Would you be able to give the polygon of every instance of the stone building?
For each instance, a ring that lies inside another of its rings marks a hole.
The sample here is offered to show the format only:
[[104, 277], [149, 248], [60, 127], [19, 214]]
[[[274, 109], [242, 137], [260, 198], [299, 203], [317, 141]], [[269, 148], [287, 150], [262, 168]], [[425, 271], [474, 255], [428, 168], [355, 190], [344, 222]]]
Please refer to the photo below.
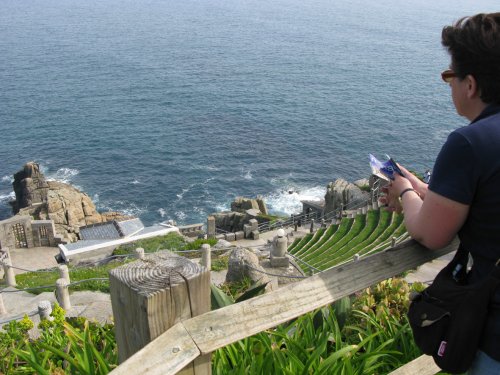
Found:
[[18, 215], [5, 220], [0, 221], [0, 248], [7, 248], [11, 249], [18, 248], [26, 248], [46, 246], [56, 246], [62, 242], [62, 238], [56, 234], [53, 220], [32, 220], [31, 216], [22, 215]]

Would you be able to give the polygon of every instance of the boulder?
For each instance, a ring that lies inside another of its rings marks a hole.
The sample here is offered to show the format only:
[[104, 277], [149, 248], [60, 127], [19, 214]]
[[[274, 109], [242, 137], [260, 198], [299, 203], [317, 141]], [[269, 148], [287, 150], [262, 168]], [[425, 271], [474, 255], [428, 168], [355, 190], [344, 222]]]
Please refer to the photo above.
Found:
[[226, 282], [230, 282], [241, 281], [244, 277], [248, 277], [254, 282], [264, 283], [269, 282], [269, 277], [265, 274], [265, 270], [260, 266], [258, 256], [249, 250], [242, 248], [237, 248], [231, 252], [228, 264], [228, 271], [226, 275]]
[[256, 199], [247, 198], [241, 197], [237, 197], [231, 204], [231, 211], [236, 212], [245, 213], [246, 211], [251, 209], [256, 210], [265, 215], [268, 215], [267, 207], [264, 200], [260, 196]]
[[327, 191], [325, 195], [325, 208], [324, 210], [325, 214], [338, 210], [343, 206], [345, 207], [351, 203], [368, 199], [369, 195], [368, 193], [364, 192], [357, 186], [342, 179], [337, 179], [336, 181], [329, 183], [327, 187]]
[[[217, 243], [211, 248], [215, 250], [218, 249], [223, 249], [231, 247], [234, 245], [222, 238], [220, 239], [219, 239]], [[224, 237], [223, 234], [222, 237]]]
[[89, 196], [68, 184], [55, 181], [47, 181], [41, 172], [38, 164], [34, 162], [29, 162], [18, 172], [14, 176], [13, 188], [16, 195], [16, 199], [13, 205], [14, 213], [21, 215], [28, 215], [40, 220], [49, 219], [54, 221], [56, 233], [60, 235], [67, 241], [72, 242], [78, 239], [79, 227], [112, 220], [123, 220], [131, 217], [118, 213], [110, 213], [100, 214]]

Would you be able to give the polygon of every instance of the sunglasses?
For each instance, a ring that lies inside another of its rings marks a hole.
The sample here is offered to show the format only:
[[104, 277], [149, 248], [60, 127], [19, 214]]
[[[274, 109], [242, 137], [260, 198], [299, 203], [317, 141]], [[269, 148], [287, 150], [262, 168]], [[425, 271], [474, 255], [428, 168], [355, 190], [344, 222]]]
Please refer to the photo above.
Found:
[[451, 69], [447, 69], [441, 73], [441, 77], [443, 81], [447, 83], [451, 83], [452, 80], [455, 76], [456, 78], [456, 73], [452, 70]]

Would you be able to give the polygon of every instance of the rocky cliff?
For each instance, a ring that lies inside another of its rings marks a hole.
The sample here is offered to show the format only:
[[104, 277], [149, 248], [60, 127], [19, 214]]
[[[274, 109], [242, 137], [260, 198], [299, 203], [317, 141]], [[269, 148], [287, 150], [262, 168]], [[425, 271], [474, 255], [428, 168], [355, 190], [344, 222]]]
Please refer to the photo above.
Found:
[[336, 181], [329, 183], [327, 187], [327, 191], [325, 195], [325, 207], [324, 212], [327, 213], [337, 210], [343, 205], [344, 207], [347, 205], [352, 204], [358, 201], [367, 200], [369, 196], [369, 194], [363, 191], [357, 186], [342, 179], [337, 179]]
[[18, 172], [14, 176], [13, 188], [17, 199], [13, 204], [14, 213], [21, 215], [28, 215], [38, 220], [54, 220], [56, 232], [69, 242], [75, 241], [81, 226], [113, 220], [121, 220], [129, 217], [116, 212], [104, 213], [98, 213], [94, 204], [89, 196], [68, 184], [55, 181], [47, 181], [40, 169], [38, 164], [34, 162], [29, 162]]

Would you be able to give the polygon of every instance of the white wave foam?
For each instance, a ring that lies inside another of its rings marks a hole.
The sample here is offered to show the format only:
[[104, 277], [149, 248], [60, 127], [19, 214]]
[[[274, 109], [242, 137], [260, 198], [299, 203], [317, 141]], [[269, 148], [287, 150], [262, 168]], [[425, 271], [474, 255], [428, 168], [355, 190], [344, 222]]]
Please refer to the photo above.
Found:
[[51, 181], [57, 181], [65, 183], [70, 183], [72, 178], [80, 173], [77, 169], [67, 168], [59, 168], [55, 173], [51, 174], [47, 174], [47, 180]]
[[326, 188], [318, 186], [316, 187], [302, 188], [304, 189], [289, 186], [288, 188], [278, 190], [265, 196], [264, 199], [270, 211], [274, 213], [290, 215], [302, 212], [302, 200], [316, 201], [320, 201], [323, 199], [326, 192]]
[[178, 199], [179, 200], [183, 199], [184, 194], [188, 192], [190, 189], [192, 185], [190, 187], [182, 189], [182, 193], [178, 194], [176, 194], [176, 195]]
[[136, 203], [126, 202], [118, 200], [119, 201], [115, 201], [108, 203], [97, 204], [99, 211], [106, 211], [119, 212], [131, 216], [138, 217], [143, 213], [147, 212], [147, 207], [141, 207], [135, 204]]
[[160, 208], [156, 211], [160, 214], [161, 218], [164, 218], [166, 215], [166, 210], [164, 208]]
[[10, 201], [15, 200], [15, 194], [16, 193], [12, 192], [11, 193], [3, 195], [0, 195], [0, 201], [4, 201], [6, 202]]
[[253, 178], [253, 177], [250, 170], [249, 170], [244, 174], [243, 178], [247, 180], [252, 180]]
[[215, 207], [216, 212], [230, 211], [230, 204], [228, 203], [223, 203], [221, 204], [216, 204]]
[[179, 211], [175, 212], [175, 217], [179, 220], [184, 220], [187, 216], [185, 212], [183, 211]]
[[3, 176], [1, 180], [2, 182], [11, 183], [14, 181], [13, 177], [9, 175], [5, 175], [7, 176]]
[[134, 179], [134, 180], [129, 183], [131, 184], [135, 184], [133, 185], [139, 184], [141, 184], [139, 183], [141, 182], [136, 179]]
[[435, 131], [434, 131], [432, 135], [433, 139], [438, 141], [443, 142], [447, 139], [448, 135], [455, 129], [440, 129]]

